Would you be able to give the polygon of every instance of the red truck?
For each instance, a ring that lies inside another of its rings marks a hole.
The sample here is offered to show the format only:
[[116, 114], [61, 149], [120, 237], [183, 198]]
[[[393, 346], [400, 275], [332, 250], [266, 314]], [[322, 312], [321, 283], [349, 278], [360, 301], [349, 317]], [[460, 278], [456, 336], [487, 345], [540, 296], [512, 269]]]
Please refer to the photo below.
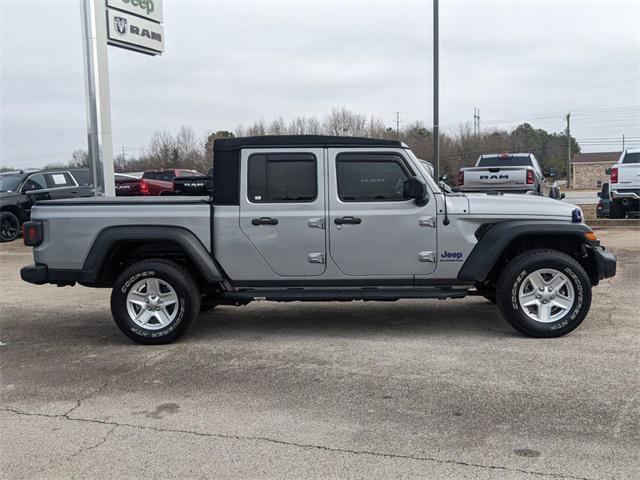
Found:
[[194, 170], [180, 169], [164, 169], [160, 170], [145, 171], [140, 182], [146, 182], [148, 191], [147, 195], [155, 196], [162, 195], [170, 195], [174, 193], [174, 189], [173, 180], [177, 177], [190, 176], [188, 177], [199, 176], [203, 176], [203, 174]]

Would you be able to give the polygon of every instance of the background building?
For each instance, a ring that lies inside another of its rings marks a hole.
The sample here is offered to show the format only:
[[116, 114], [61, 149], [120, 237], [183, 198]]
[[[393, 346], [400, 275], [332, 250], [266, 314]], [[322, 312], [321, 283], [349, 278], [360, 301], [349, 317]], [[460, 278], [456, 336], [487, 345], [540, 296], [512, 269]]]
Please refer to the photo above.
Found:
[[604, 172], [610, 167], [617, 162], [622, 152], [618, 151], [613, 152], [581, 153], [577, 153], [573, 155], [571, 166], [572, 170], [573, 188], [580, 189], [599, 189], [602, 183], [608, 181], [608, 175]]

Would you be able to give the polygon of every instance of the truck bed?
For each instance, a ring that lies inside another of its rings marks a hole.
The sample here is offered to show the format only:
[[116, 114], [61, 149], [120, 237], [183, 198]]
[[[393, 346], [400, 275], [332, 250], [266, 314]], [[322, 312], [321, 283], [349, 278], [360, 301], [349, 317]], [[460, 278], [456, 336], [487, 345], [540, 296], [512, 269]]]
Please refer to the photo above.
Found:
[[210, 252], [211, 238], [211, 203], [205, 198], [167, 196], [169, 197], [96, 197], [43, 201], [37, 203], [32, 210], [32, 220], [44, 222], [45, 239], [58, 239], [56, 243], [45, 241], [34, 249], [34, 256], [36, 263], [42, 263], [56, 269], [81, 269], [84, 261], [98, 234], [107, 228], [122, 226], [166, 226], [181, 227], [194, 233], [205, 248]]

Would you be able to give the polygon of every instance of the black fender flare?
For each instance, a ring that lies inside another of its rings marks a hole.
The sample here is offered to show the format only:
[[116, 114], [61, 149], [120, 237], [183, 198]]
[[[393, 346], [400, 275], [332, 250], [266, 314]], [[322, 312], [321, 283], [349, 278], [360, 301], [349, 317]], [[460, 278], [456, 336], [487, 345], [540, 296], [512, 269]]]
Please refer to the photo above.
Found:
[[478, 242], [474, 247], [458, 273], [458, 280], [480, 282], [485, 281], [501, 255], [511, 242], [519, 237], [528, 236], [548, 237], [559, 236], [565, 237], [570, 236], [578, 239], [587, 244], [585, 233], [593, 231], [587, 225], [580, 223], [571, 223], [551, 221], [528, 221], [515, 220], [496, 223], [487, 227], [480, 227], [483, 233]]
[[224, 276], [200, 240], [190, 231], [182, 227], [172, 226], [132, 225], [108, 227], [102, 230], [96, 238], [85, 260], [82, 270], [81, 283], [97, 284], [103, 268], [108, 260], [107, 255], [111, 248], [122, 241], [172, 241], [180, 246], [198, 269], [208, 283], [216, 283], [224, 280]]

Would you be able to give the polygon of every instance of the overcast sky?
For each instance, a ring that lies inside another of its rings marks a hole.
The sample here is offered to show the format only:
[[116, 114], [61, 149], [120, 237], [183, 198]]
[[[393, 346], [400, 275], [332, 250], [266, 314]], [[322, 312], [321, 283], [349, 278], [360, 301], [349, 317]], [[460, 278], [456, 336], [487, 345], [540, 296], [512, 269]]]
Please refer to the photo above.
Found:
[[[162, 57], [150, 57], [115, 48], [109, 48], [113, 141], [116, 154], [124, 145], [127, 155], [138, 155], [155, 129], [175, 131], [182, 125], [192, 126], [198, 134], [245, 125], [259, 119], [301, 116], [322, 116], [334, 106], [376, 116], [392, 126], [398, 110], [404, 123], [421, 120], [429, 127], [432, 123], [432, 2], [238, 2], [164, 0], [166, 52]], [[572, 112], [572, 131], [586, 151], [620, 150], [623, 133], [631, 144], [640, 147], [640, 1], [563, 2], [559, 1], [441, 1], [441, 124], [447, 128], [472, 120], [474, 106], [480, 108], [482, 128], [508, 128], [524, 121], [555, 132], [564, 129], [566, 112]], [[68, 160], [73, 149], [86, 148], [86, 124], [79, 0], [60, 1], [0, 0], [0, 165], [33, 166]]]

